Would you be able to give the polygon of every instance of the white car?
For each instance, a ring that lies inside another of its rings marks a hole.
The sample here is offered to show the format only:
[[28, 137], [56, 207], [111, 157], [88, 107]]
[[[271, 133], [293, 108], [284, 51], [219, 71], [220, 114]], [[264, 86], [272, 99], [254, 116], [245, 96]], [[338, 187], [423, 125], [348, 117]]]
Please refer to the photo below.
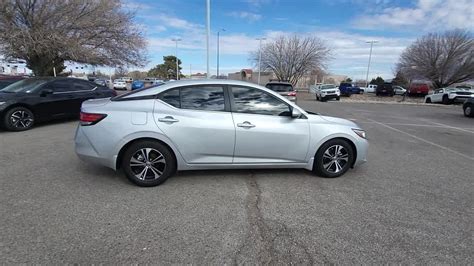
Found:
[[184, 170], [261, 168], [305, 168], [325, 177], [337, 177], [367, 160], [368, 144], [365, 131], [352, 121], [307, 112], [278, 93], [264, 87], [240, 81], [214, 79], [216, 80], [203, 80], [176, 81], [159, 86], [134, 91], [109, 99], [98, 99], [86, 101], [82, 105], [80, 120], [75, 136], [75, 151], [80, 158], [91, 163], [98, 164], [115, 169], [122, 169], [130, 180], [139, 186], [154, 186], [162, 183], [177, 171]]
[[316, 86], [315, 92], [316, 96], [316, 100], [323, 101], [334, 98], [337, 100], [340, 100], [340, 91], [336, 85], [332, 84], [323, 84]]
[[116, 89], [121, 89], [126, 90], [127, 88], [127, 83], [125, 81], [121, 80], [115, 80], [113, 83], [113, 88]]
[[437, 89], [431, 94], [425, 96], [425, 103], [437, 103], [450, 104], [456, 102], [463, 102], [470, 98], [474, 98], [474, 91], [472, 90], [462, 88], [446, 87], [448, 88], [443, 88]]
[[400, 86], [393, 86], [394, 94], [397, 95], [404, 95], [407, 91], [407, 90]]

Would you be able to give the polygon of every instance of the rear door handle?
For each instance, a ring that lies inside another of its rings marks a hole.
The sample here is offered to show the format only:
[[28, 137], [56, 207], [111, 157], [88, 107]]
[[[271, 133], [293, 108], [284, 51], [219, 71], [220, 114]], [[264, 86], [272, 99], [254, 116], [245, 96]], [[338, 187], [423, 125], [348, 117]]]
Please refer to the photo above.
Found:
[[238, 123], [237, 126], [239, 127], [248, 128], [252, 128], [256, 126], [247, 121], [246, 121], [242, 123]]
[[158, 121], [168, 123], [172, 123], [179, 122], [179, 120], [178, 119], [174, 119], [172, 116], [167, 116], [163, 118], [159, 118]]

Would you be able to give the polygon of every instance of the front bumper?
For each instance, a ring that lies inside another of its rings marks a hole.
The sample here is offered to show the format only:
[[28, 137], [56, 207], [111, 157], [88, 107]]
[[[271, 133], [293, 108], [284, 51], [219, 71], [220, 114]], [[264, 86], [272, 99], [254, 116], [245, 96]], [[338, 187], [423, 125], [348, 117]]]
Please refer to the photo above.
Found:
[[321, 97], [327, 99], [336, 98], [340, 97], [340, 94], [338, 93], [333, 93], [329, 94], [325, 93], [321, 93]]
[[354, 162], [353, 167], [356, 167], [362, 164], [367, 162], [367, 157], [369, 144], [367, 140], [365, 139], [360, 139], [360, 140], [354, 143], [356, 147], [357, 152], [357, 156], [355, 161]]
[[471, 98], [474, 98], [474, 96], [470, 95], [448, 95], [448, 97], [451, 101], [455, 102], [462, 103]]

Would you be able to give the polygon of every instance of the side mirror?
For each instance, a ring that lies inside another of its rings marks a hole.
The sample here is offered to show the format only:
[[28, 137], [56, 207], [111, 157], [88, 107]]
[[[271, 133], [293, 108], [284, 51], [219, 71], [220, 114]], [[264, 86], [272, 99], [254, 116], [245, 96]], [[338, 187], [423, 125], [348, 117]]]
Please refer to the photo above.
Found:
[[53, 90], [51, 89], [44, 89], [40, 92], [40, 96], [43, 97], [47, 96], [48, 95], [53, 94]]
[[302, 114], [300, 110], [296, 108], [292, 108], [292, 110], [291, 117], [294, 118], [299, 118], [303, 115]]
[[53, 90], [51, 89], [43, 89], [40, 94], [41, 97], [44, 97], [50, 94], [53, 94]]

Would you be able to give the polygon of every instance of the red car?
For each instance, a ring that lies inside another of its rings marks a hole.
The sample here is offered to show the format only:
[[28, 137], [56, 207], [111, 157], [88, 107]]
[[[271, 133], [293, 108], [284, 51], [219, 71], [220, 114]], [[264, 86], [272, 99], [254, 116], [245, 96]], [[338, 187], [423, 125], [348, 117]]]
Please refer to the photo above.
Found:
[[429, 92], [429, 88], [428, 84], [420, 83], [411, 83], [407, 91], [408, 95], [422, 95], [424, 96], [428, 94]]

